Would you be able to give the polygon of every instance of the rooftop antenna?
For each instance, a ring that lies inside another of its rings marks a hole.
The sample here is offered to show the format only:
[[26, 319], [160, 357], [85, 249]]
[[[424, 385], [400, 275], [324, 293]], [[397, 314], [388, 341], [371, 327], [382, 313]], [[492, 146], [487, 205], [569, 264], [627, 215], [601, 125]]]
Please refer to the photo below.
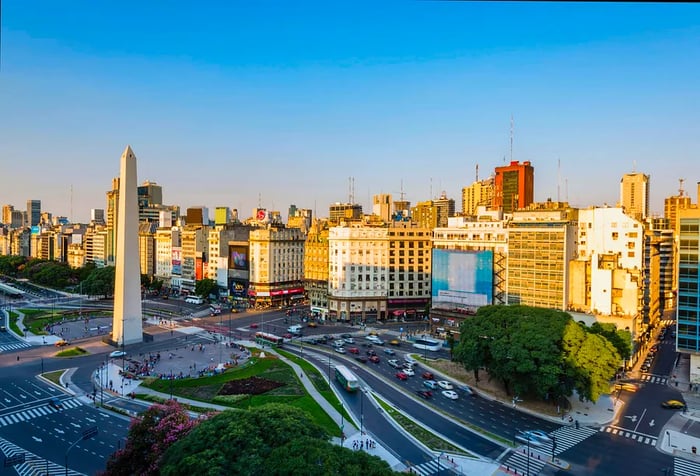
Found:
[[73, 187], [71, 183], [70, 188], [70, 220], [69, 218], [70, 223], [73, 223]]
[[513, 116], [511, 113], [510, 126], [510, 160], [512, 163], [513, 159], [513, 143], [514, 127], [514, 123]]
[[560, 158], [558, 158], [558, 162], [557, 179], [557, 202], [560, 202], [560, 193], [561, 177]]
[[565, 200], [568, 204], [568, 178], [565, 178]]
[[476, 167], [476, 171], [475, 182], [478, 182], [479, 180], [479, 166], [477, 162]]
[[683, 197], [685, 192], [684, 191], [683, 184], [685, 180], [686, 179], [680, 178], [679, 181], [679, 196], [682, 197]]
[[633, 160], [633, 168], [632, 172], [635, 173], [636, 173], [636, 160]]
[[258, 208], [262, 208], [261, 199], [261, 194], [259, 191], [258, 204]]
[[432, 177], [430, 177], [430, 187], [429, 192], [430, 196], [429, 194], [431, 201], [433, 197], [432, 188]]
[[403, 179], [401, 179], [400, 186], [400, 200], [403, 201], [404, 201], [404, 199], [405, 195], [403, 187]]

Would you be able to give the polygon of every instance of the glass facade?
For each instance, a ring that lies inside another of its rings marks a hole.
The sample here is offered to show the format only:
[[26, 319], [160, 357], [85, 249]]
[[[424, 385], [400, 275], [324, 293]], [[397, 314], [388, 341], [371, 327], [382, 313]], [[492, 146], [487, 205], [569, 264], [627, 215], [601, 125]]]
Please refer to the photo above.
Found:
[[700, 352], [700, 295], [698, 287], [698, 268], [700, 261], [700, 250], [699, 246], [700, 236], [700, 218], [681, 218], [680, 225], [679, 259], [678, 272], [677, 343], [677, 349], [681, 351]]

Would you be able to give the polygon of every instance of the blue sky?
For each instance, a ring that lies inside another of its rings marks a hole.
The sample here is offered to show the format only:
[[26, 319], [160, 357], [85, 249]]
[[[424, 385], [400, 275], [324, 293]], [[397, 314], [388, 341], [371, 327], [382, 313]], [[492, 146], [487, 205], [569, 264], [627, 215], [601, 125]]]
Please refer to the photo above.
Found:
[[643, 4], [414, 2], [69, 2], [5, 0], [2, 4], [2, 69], [0, 73], [0, 202], [24, 209], [27, 199], [41, 199], [43, 209], [70, 217], [72, 184], [73, 221], [88, 221], [90, 209], [106, 207], [105, 193], [119, 170], [119, 156], [129, 143], [138, 157], [139, 182], [149, 179], [163, 186], [165, 204], [237, 207], [244, 219], [256, 205], [285, 212], [291, 203], [327, 216], [328, 204], [349, 199], [348, 177], [354, 177], [354, 198], [369, 211], [372, 194], [403, 192], [412, 203], [438, 196], [443, 190], [459, 204], [461, 188], [473, 182], [477, 162], [482, 179], [510, 158], [510, 117], [514, 118], [513, 160], [530, 160], [535, 167], [535, 200], [566, 198], [576, 207], [617, 203], [621, 174], [635, 170], [651, 174], [651, 210], [662, 214], [664, 197], [677, 193], [679, 177], [686, 179], [685, 189], [697, 200], [695, 183], [700, 181], [700, 5], [688, 4]]

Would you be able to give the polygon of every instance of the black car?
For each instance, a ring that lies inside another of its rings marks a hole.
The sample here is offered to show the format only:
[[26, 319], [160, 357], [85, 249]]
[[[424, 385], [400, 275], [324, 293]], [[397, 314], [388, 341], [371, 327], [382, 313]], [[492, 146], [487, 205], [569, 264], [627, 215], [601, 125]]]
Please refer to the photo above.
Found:
[[362, 363], [367, 363], [368, 361], [367, 357], [359, 356], [354, 358], [356, 359], [355, 360]]
[[428, 398], [429, 400], [432, 396], [433, 395], [431, 391], [427, 390], [417, 390], [416, 392], [418, 396], [427, 400]]

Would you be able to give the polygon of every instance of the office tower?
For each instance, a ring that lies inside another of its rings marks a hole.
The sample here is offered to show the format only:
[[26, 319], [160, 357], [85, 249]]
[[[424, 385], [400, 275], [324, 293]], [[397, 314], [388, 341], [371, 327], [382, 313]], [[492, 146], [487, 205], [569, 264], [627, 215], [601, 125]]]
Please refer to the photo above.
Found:
[[138, 204], [140, 209], [156, 205], [162, 205], [162, 187], [153, 182], [147, 180], [142, 185], [137, 187], [138, 199]]
[[209, 220], [208, 211], [207, 207], [201, 206], [196, 206], [194, 207], [187, 208], [186, 213], [186, 219], [185, 221], [187, 225], [209, 225]]
[[670, 228], [671, 229], [678, 233], [678, 226], [677, 219], [680, 209], [690, 208], [691, 204], [691, 197], [685, 194], [684, 195], [682, 189], [680, 194], [675, 196], [671, 196], [664, 199], [664, 218], [668, 220]]
[[38, 226], [41, 221], [41, 200], [27, 200], [27, 226]]
[[91, 209], [91, 222], [94, 224], [105, 224], [105, 210], [103, 209]]
[[328, 317], [328, 290], [329, 268], [329, 244], [328, 240], [329, 230], [327, 220], [314, 220], [307, 234], [304, 249], [304, 287], [310, 306], [311, 313], [323, 321]]
[[231, 213], [229, 207], [216, 207], [215, 210], [214, 225], [219, 226], [229, 224], [231, 221]]
[[342, 221], [354, 221], [361, 220], [363, 215], [362, 207], [360, 204], [344, 203], [337, 202], [329, 207], [329, 220], [334, 223], [339, 223]]
[[446, 227], [448, 224], [448, 218], [455, 216], [455, 200], [447, 197], [445, 192], [443, 191], [439, 198], [433, 200], [432, 203], [435, 208], [436, 212], [437, 222], [436, 227]]
[[519, 209], [525, 208], [533, 202], [534, 198], [534, 170], [530, 161], [526, 161], [521, 164], [517, 161], [511, 161], [509, 165], [495, 168], [493, 207], [502, 208], [503, 212], [509, 214]]
[[385, 222], [391, 221], [392, 208], [393, 204], [391, 194], [379, 194], [373, 196], [373, 206], [372, 213], [378, 216]]
[[119, 192], [120, 180], [118, 176], [112, 179], [112, 189], [106, 193], [107, 203], [107, 216], [105, 250], [105, 261], [107, 266], [114, 266], [116, 253], [116, 232], [118, 215], [119, 199]]
[[628, 174], [624, 174], [620, 182], [620, 203], [627, 214], [638, 220], [644, 221], [649, 213], [649, 176], [642, 173], [632, 173]]
[[491, 206], [494, 194], [494, 177], [489, 178], [481, 181], [476, 181], [469, 186], [462, 189], [462, 211], [464, 215], [473, 216], [477, 214], [477, 207], [482, 206], [489, 207]]
[[116, 254], [114, 308], [112, 329], [112, 343], [121, 346], [142, 342], [142, 311], [139, 257], [137, 177], [137, 167], [136, 158], [131, 148], [127, 146], [121, 157], [119, 188], [119, 198], [116, 237]]
[[395, 200], [393, 203], [393, 213], [392, 218], [397, 221], [399, 221], [410, 218], [411, 210], [411, 202], [406, 200]]
[[2, 218], [0, 221], [4, 224], [8, 226], [10, 226], [12, 221], [12, 213], [14, 210], [14, 206], [10, 205], [4, 205], [2, 209]]
[[700, 265], [700, 207], [679, 210], [680, 234], [680, 242], [677, 278], [678, 285], [677, 320], [677, 351], [690, 353], [690, 382], [700, 382], [700, 280], [698, 272]]

